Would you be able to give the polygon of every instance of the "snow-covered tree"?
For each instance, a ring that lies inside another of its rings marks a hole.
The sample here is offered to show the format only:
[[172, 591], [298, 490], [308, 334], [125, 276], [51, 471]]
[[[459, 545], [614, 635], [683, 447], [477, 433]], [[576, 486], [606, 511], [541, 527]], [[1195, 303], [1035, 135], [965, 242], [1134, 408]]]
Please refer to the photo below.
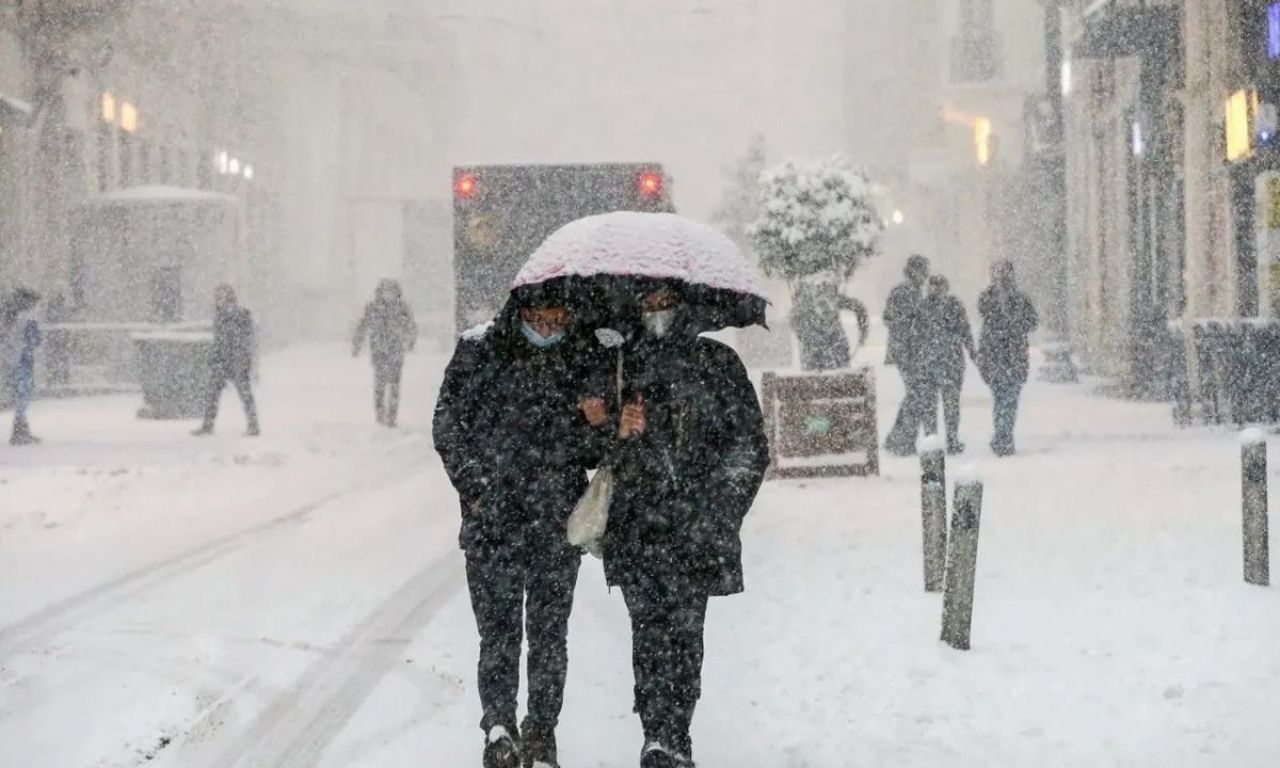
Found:
[[712, 222], [717, 226], [746, 253], [752, 250], [750, 227], [759, 216], [759, 179], [764, 170], [767, 158], [766, 139], [761, 133], [752, 137], [744, 154], [725, 170], [726, 184], [720, 203], [712, 216]]
[[788, 162], [763, 174], [759, 183], [759, 216], [750, 229], [753, 243], [766, 273], [792, 280], [826, 274], [846, 279], [868, 258], [876, 255], [883, 224], [873, 205], [870, 180], [843, 156], [837, 155], [829, 159], [800, 163]]
[[792, 325], [801, 347], [801, 356], [805, 370], [829, 370], [847, 367], [851, 360], [848, 340], [840, 320], [840, 312], [847, 309], [857, 313], [865, 337], [865, 308], [842, 294], [841, 288], [864, 261], [877, 253], [883, 224], [874, 207], [870, 180], [844, 157], [838, 155], [829, 159], [801, 163], [789, 162], [761, 175], [759, 182], [759, 215], [750, 229], [754, 249], [766, 274], [784, 277], [791, 286], [793, 300]]

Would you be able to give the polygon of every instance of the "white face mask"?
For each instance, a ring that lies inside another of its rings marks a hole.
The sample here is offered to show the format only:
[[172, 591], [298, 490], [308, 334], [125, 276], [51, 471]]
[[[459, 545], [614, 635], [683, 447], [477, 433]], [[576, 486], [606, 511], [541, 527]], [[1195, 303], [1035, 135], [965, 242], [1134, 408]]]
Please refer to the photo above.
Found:
[[676, 319], [677, 312], [675, 308], [663, 310], [645, 312], [642, 317], [645, 328], [655, 337], [662, 338], [669, 333]]

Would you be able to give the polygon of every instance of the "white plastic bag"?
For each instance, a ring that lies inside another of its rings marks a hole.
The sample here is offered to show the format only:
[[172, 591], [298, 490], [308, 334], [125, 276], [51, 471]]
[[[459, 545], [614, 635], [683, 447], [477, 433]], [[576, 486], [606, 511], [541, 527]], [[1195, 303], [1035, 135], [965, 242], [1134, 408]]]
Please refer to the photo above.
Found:
[[614, 487], [614, 476], [611, 468], [606, 467], [599, 470], [592, 479], [583, 495], [577, 503], [567, 522], [567, 538], [571, 545], [584, 548], [598, 557], [600, 556], [600, 543], [606, 531]]

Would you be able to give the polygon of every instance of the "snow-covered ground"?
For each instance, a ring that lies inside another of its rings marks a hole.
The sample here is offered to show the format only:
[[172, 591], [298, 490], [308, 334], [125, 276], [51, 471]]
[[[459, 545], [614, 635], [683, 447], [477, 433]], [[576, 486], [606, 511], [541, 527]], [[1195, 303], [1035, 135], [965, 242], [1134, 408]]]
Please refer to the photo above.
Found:
[[[186, 435], [192, 425], [137, 421], [133, 397], [38, 403], [32, 418], [47, 445], [30, 451], [0, 450], [0, 767], [66, 768], [151, 765], [199, 768], [479, 766], [480, 737], [474, 679], [476, 637], [456, 546], [456, 501], [430, 445], [429, 416], [444, 358], [416, 356], [407, 370], [405, 428], [393, 434], [372, 425], [367, 361], [351, 361], [338, 346], [297, 348], [269, 359], [261, 392], [265, 438], [241, 439], [238, 407], [228, 395], [220, 435], [204, 442]], [[922, 592], [918, 468], [914, 461], [889, 459], [881, 479], [769, 483], [745, 527], [748, 593], [711, 605], [704, 699], [694, 729], [701, 764], [741, 768], [844, 768], [848, 766], [1274, 766], [1280, 764], [1280, 595], [1241, 582], [1238, 439], [1228, 432], [1173, 429], [1166, 407], [1106, 400], [1081, 386], [1034, 385], [1028, 393], [1018, 458], [997, 462], [985, 450], [989, 401], [976, 381], [966, 395], [964, 434], [986, 483], [972, 652], [956, 652], [939, 642], [941, 599]], [[619, 595], [607, 593], [598, 563], [583, 568], [571, 631], [570, 680], [560, 738], [564, 765], [605, 768], [636, 765], [641, 738], [631, 705], [628, 626]], [[880, 375], [882, 430], [901, 391], [892, 371]]]

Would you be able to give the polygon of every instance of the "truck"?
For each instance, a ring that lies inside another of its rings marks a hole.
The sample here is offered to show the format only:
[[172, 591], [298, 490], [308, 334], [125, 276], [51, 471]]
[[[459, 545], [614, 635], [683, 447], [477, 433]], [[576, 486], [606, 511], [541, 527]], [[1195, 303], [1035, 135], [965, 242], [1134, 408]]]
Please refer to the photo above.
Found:
[[515, 276], [534, 250], [554, 231], [579, 218], [618, 211], [675, 212], [670, 198], [670, 181], [661, 164], [650, 162], [562, 165], [480, 165], [453, 168], [453, 259], [456, 323], [459, 332], [492, 319], [506, 300]]

